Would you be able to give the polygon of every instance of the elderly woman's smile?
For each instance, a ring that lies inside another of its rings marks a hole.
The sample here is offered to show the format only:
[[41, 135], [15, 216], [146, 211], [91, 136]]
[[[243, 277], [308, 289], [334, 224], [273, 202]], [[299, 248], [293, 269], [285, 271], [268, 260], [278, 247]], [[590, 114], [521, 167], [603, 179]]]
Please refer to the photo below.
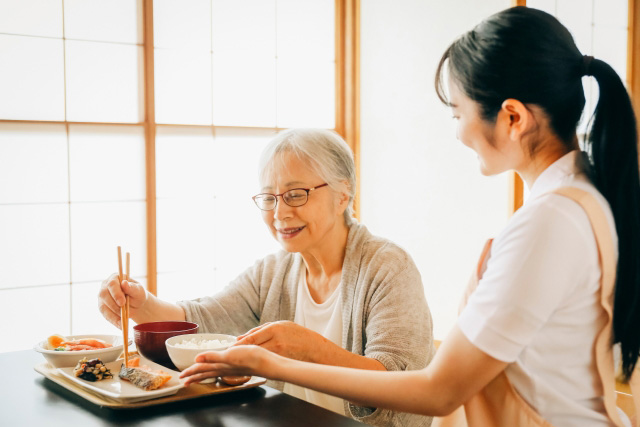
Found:
[[281, 235], [281, 238], [288, 239], [290, 239], [298, 235], [305, 227], [303, 226], [301, 227], [280, 228], [276, 227], [277, 232]]

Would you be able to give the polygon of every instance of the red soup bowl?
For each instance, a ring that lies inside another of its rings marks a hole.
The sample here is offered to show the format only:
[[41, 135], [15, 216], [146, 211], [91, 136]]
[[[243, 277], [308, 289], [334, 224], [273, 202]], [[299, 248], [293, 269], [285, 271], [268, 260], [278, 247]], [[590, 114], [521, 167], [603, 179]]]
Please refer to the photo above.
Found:
[[167, 368], [177, 370], [169, 357], [165, 343], [166, 339], [179, 335], [197, 333], [199, 328], [198, 324], [184, 321], [161, 321], [138, 324], [133, 327], [134, 333], [134, 339], [138, 352], [144, 357]]

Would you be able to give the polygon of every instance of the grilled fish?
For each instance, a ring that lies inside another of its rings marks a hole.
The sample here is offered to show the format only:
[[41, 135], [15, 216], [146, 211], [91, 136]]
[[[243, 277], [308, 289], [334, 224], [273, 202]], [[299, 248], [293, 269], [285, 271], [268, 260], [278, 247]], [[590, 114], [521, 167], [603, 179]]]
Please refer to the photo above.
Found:
[[119, 374], [119, 378], [129, 381], [134, 385], [147, 391], [154, 390], [160, 388], [172, 378], [171, 375], [162, 371], [155, 371], [146, 366], [139, 366], [139, 358], [135, 358], [130, 360], [129, 361], [128, 366], [122, 365]]

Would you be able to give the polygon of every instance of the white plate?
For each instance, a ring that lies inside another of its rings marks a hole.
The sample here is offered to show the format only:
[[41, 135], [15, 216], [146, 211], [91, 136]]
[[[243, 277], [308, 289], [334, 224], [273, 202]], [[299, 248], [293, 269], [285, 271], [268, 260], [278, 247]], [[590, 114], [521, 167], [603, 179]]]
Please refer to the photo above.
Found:
[[[67, 351], [61, 351], [49, 350], [47, 340], [42, 341], [34, 346], [34, 350], [42, 354], [48, 362], [56, 368], [71, 367], [75, 367], [78, 361], [86, 356], [88, 359], [99, 358], [106, 363], [115, 361], [123, 351], [123, 340], [122, 335], [109, 335], [94, 334], [90, 335], [73, 335], [65, 337], [71, 340], [89, 338], [95, 338], [103, 340], [113, 346], [108, 348], [93, 350]], [[129, 339], [129, 346], [133, 342]]]
[[119, 402], [128, 403], [138, 402], [142, 401], [175, 394], [180, 388], [184, 387], [184, 380], [179, 379], [180, 373], [157, 364], [141, 357], [140, 364], [149, 366], [152, 370], [161, 370], [173, 376], [172, 378], [160, 388], [156, 390], [146, 391], [133, 385], [128, 381], [120, 379], [118, 375], [122, 364], [121, 360], [116, 361], [105, 364], [115, 378], [92, 382], [75, 377], [73, 373], [74, 367], [58, 368], [58, 371], [67, 378], [82, 387], [95, 393], [102, 395]]

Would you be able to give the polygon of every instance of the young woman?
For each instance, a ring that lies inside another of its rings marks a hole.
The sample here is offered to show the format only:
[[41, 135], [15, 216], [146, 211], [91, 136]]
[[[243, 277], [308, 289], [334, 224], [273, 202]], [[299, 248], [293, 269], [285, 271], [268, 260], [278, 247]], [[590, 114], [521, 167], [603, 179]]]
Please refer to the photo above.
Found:
[[[218, 294], [175, 304], [158, 299], [137, 283], [121, 282], [115, 274], [104, 281], [100, 293], [100, 312], [112, 323], [120, 326], [120, 309], [126, 294], [130, 296], [131, 317], [138, 323], [166, 320], [188, 320], [199, 324], [200, 331], [239, 335], [239, 343], [256, 345], [284, 356], [303, 361], [368, 370], [403, 370], [424, 368], [434, 353], [431, 319], [419, 273], [411, 257], [398, 246], [387, 240], [373, 235], [352, 217], [356, 183], [355, 165], [351, 151], [346, 142], [335, 133], [320, 129], [292, 129], [280, 134], [269, 143], [262, 155], [260, 169], [261, 192], [253, 198], [266, 226], [284, 250], [259, 260]], [[271, 386], [315, 404], [372, 425], [397, 426], [429, 426], [431, 417], [354, 405], [341, 399], [288, 383], [270, 382]], [[243, 235], [249, 245], [251, 239]]]
[[[365, 405], [431, 415], [448, 415], [464, 404], [468, 423], [480, 426], [503, 425], [607, 426], [621, 423], [613, 398], [613, 343], [619, 343], [622, 350], [622, 371], [630, 379], [640, 352], [640, 189], [636, 126], [629, 97], [617, 73], [603, 61], [581, 55], [568, 31], [551, 14], [518, 6], [495, 14], [455, 41], [443, 54], [436, 76], [437, 93], [452, 108], [459, 140], [477, 153], [482, 172], [487, 176], [515, 169], [531, 189], [528, 200], [486, 250], [477, 270], [479, 281], [471, 293], [457, 323], [429, 366], [420, 371], [384, 373], [308, 364], [287, 359], [255, 347], [238, 346], [221, 353], [211, 352], [198, 355], [198, 363], [182, 374], [190, 383], [215, 375], [258, 374], [314, 388]], [[600, 97], [584, 152], [580, 150], [576, 130], [585, 102], [581, 78], [592, 75], [599, 84]], [[447, 97], [443, 88], [445, 78], [449, 88]], [[615, 302], [610, 316], [615, 283]]]

